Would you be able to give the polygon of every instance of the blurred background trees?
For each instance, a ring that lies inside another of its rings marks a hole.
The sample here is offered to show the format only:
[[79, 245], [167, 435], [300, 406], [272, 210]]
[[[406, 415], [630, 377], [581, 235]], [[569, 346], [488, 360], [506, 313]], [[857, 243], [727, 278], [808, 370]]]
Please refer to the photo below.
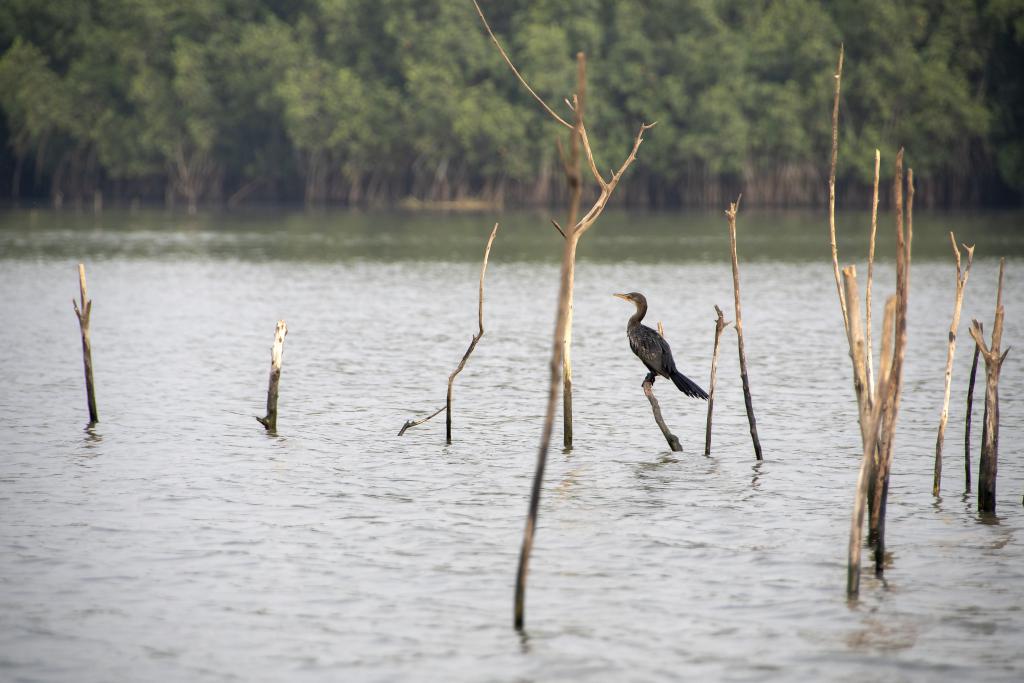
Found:
[[[373, 205], [403, 200], [544, 203], [562, 200], [565, 189], [555, 145], [556, 130], [521, 90], [486, 39], [471, 4], [446, 0], [61, 0], [4, 0], [0, 19], [0, 195], [80, 202], [102, 196], [117, 201], [211, 202], [284, 201]], [[484, 5], [493, 26], [520, 67], [545, 99], [557, 104], [572, 91], [575, 51], [588, 53], [588, 114], [596, 149], [621, 157], [640, 121], [659, 121], [619, 200], [648, 206], [722, 206], [741, 189], [750, 205], [809, 205], [822, 202], [828, 158], [832, 74], [839, 41], [846, 42], [839, 186], [848, 201], [868, 196], [874, 150], [905, 145], [913, 156], [919, 203], [936, 207], [1020, 203], [1024, 185], [1024, 0], [754, 0], [504, 0]]]

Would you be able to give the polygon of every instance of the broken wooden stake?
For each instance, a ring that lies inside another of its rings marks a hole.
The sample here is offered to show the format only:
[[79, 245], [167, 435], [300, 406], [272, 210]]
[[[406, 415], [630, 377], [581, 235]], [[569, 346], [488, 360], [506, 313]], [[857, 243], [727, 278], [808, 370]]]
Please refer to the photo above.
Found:
[[979, 465], [978, 490], [978, 512], [994, 514], [996, 509], [996, 484], [998, 460], [999, 403], [998, 396], [998, 383], [1002, 365], [1010, 348], [1000, 354], [1004, 314], [1004, 308], [1001, 302], [1005, 257], [1000, 262], [996, 309], [990, 344], [986, 345], [982, 335], [981, 324], [974, 320], [970, 333], [980, 350], [986, 366], [985, 423], [983, 433], [983, 440]]
[[267, 416], [255, 418], [270, 432], [276, 432], [277, 410], [284, 341], [287, 334], [287, 326], [284, 320], [279, 320], [276, 325], [275, 336], [271, 351], [271, 366], [267, 396]]
[[953, 232], [949, 232], [956, 263], [956, 287], [954, 311], [952, 321], [949, 332], [944, 384], [944, 397], [937, 437], [934, 466], [933, 483], [933, 495], [938, 495], [941, 487], [942, 463], [942, 453], [945, 430], [948, 419], [948, 408], [950, 396], [952, 373], [956, 342], [964, 291], [969, 275], [973, 260], [974, 246], [963, 245], [967, 252], [967, 268], [961, 269], [961, 254]]
[[98, 413], [96, 404], [91, 350], [90, 331], [91, 308], [92, 302], [87, 296], [86, 278], [84, 264], [78, 263], [81, 305], [73, 299], [73, 306], [80, 325], [88, 409], [90, 417], [90, 424], [98, 423]]

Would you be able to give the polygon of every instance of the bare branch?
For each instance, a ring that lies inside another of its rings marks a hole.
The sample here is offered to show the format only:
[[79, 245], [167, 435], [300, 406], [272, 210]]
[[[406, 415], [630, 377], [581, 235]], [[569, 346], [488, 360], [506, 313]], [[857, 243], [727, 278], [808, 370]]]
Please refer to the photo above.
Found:
[[844, 51], [844, 47], [841, 43], [836, 71], [834, 75], [835, 83], [832, 119], [832, 142], [829, 181], [829, 215], [828, 215], [833, 266], [837, 293], [840, 303], [845, 329], [849, 329], [849, 321], [846, 301], [843, 296], [837, 250], [835, 220], [835, 180], [838, 149], [838, 123], [841, 81]]
[[520, 82], [549, 115], [562, 125], [568, 128], [574, 127], [553, 111], [541, 97], [536, 93], [517, 69], [512, 62], [491, 29], [477, 1], [473, 0], [473, 3], [480, 18], [488, 34], [507, 64]]
[[561, 236], [565, 239], [567, 238], [565, 232], [561, 227], [556, 220], [552, 219], [551, 218], [551, 222], [554, 228], [558, 231]]
[[[484, 334], [483, 317], [484, 289], [484, 281], [491, 249], [499, 224], [495, 223], [485, 248], [479, 281], [478, 322], [478, 332], [473, 336], [467, 349], [458, 365], [448, 377], [446, 405], [447, 412], [446, 417], [446, 437], [447, 443], [451, 444], [451, 409], [453, 389], [453, 383], [456, 377], [464, 368], [468, 359]], [[408, 420], [397, 435], [402, 436], [406, 430], [427, 421], [438, 414], [439, 410], [429, 416], [418, 420]]]

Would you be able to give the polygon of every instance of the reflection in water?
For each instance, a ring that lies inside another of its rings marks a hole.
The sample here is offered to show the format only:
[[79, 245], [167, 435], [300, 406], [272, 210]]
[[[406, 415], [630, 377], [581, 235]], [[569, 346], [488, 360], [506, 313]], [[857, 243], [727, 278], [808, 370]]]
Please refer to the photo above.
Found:
[[911, 648], [915, 645], [920, 634], [919, 626], [913, 621], [895, 618], [881, 618], [874, 613], [866, 615], [861, 621], [862, 627], [855, 631], [848, 634], [845, 640], [848, 647], [855, 651], [891, 653]]
[[765, 460], [757, 460], [751, 467], [752, 472], [753, 472], [751, 480], [751, 488], [756, 491], [760, 489], [760, 480], [762, 473], [762, 469], [765, 463]]

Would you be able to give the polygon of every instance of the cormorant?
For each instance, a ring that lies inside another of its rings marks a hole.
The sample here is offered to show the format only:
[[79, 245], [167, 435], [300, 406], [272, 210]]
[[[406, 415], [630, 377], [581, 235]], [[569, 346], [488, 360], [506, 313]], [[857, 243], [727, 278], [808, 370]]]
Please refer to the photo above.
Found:
[[633, 303], [636, 307], [636, 312], [629, 320], [627, 326], [627, 336], [631, 349], [650, 371], [644, 381], [653, 383], [657, 375], [671, 379], [678, 389], [688, 396], [701, 399], [708, 399], [707, 393], [695, 383], [677, 370], [669, 344], [657, 331], [640, 323], [647, 312], [647, 302], [645, 296], [636, 292], [626, 294], [616, 293], [614, 296]]

